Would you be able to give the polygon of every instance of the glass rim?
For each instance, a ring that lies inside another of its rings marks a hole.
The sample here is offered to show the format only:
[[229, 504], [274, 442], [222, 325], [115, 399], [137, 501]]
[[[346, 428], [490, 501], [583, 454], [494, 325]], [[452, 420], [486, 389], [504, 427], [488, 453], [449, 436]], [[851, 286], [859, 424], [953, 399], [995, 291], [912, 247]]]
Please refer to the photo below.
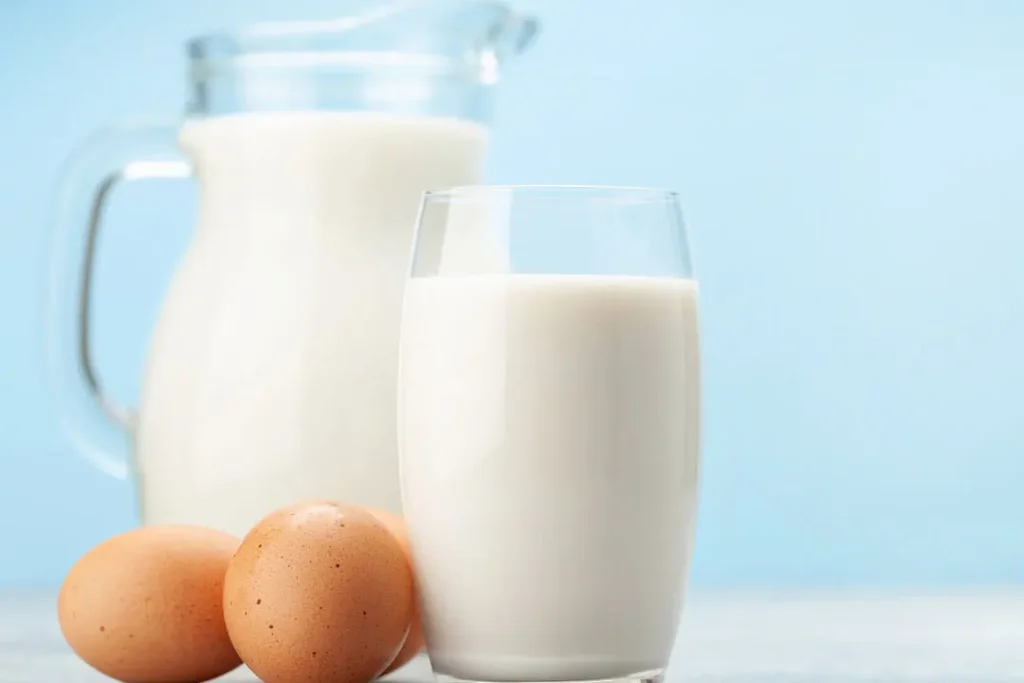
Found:
[[677, 202], [679, 198], [679, 191], [664, 188], [643, 186], [632, 186], [573, 184], [483, 184], [456, 186], [438, 190], [429, 190], [424, 193], [424, 201], [468, 198], [499, 194], [526, 194], [530, 195], [547, 194], [568, 196], [573, 195], [592, 195], [598, 198], [615, 199], [630, 198], [638, 201], [642, 200], [668, 202]]

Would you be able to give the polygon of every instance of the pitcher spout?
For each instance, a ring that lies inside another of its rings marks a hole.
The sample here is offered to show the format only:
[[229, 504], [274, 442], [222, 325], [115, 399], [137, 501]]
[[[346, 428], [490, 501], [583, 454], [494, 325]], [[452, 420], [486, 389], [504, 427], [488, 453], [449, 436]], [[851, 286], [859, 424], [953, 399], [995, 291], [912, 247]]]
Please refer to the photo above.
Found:
[[377, 24], [379, 29], [389, 25], [404, 46], [414, 52], [421, 52], [424, 48], [435, 55], [444, 55], [451, 59], [464, 62], [475, 72], [484, 84], [493, 84], [498, 80], [500, 68], [510, 59], [524, 52], [534, 41], [539, 31], [539, 21], [534, 17], [518, 12], [500, 0], [398, 0], [392, 4], [380, 5], [366, 16], [372, 18], [366, 25]]
[[355, 47], [363, 48], [372, 43], [375, 49], [399, 51], [408, 55], [430, 56], [469, 66], [485, 84], [497, 82], [500, 68], [510, 59], [524, 52], [535, 40], [540, 26], [537, 18], [518, 12], [500, 0], [395, 0], [383, 3], [378, 0], [362, 13], [332, 22], [334, 31], [345, 34]]
[[481, 79], [489, 84], [497, 81], [500, 67], [511, 58], [523, 53], [532, 45], [538, 34], [540, 26], [539, 21], [534, 17], [523, 14], [501, 3], [493, 2], [480, 3], [480, 9], [490, 14], [490, 20], [476, 50], [481, 70]]

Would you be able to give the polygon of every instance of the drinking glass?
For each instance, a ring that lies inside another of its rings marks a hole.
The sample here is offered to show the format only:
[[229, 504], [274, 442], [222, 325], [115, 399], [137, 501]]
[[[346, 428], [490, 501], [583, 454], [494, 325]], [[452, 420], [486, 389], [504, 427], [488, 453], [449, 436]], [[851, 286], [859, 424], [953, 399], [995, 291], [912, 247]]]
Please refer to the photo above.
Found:
[[700, 403], [697, 288], [677, 196], [671, 192], [638, 188], [520, 186], [459, 188], [426, 194], [421, 209], [404, 303], [399, 366], [399, 440], [402, 500], [409, 532], [428, 652], [439, 679], [495, 682], [661, 680], [676, 638], [693, 541], [698, 479]]

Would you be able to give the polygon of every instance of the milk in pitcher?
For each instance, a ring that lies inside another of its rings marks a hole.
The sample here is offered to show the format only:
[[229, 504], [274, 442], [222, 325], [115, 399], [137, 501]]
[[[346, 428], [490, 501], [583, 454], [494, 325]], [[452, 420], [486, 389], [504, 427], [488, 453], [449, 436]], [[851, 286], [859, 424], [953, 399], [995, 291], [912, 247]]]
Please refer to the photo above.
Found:
[[193, 163], [202, 199], [196, 235], [171, 285], [151, 345], [135, 438], [142, 518], [148, 523], [197, 523], [241, 535], [272, 509], [302, 499], [325, 498], [400, 512], [395, 391], [401, 301], [416, 215], [422, 191], [478, 182], [487, 139], [486, 128], [470, 121], [370, 112], [249, 113], [186, 121], [179, 141]]

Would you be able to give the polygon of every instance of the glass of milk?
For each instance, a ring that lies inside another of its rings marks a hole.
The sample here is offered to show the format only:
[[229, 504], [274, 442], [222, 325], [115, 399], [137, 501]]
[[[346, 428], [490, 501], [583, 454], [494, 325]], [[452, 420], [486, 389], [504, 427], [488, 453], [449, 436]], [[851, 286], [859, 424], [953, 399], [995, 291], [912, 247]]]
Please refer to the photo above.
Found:
[[421, 210], [404, 304], [400, 346], [398, 415], [402, 497], [420, 592], [422, 617], [432, 666], [441, 679], [492, 682], [661, 680], [676, 638], [694, 533], [699, 457], [700, 385], [697, 296], [687, 235], [675, 193], [638, 187], [463, 187], [426, 195]]

